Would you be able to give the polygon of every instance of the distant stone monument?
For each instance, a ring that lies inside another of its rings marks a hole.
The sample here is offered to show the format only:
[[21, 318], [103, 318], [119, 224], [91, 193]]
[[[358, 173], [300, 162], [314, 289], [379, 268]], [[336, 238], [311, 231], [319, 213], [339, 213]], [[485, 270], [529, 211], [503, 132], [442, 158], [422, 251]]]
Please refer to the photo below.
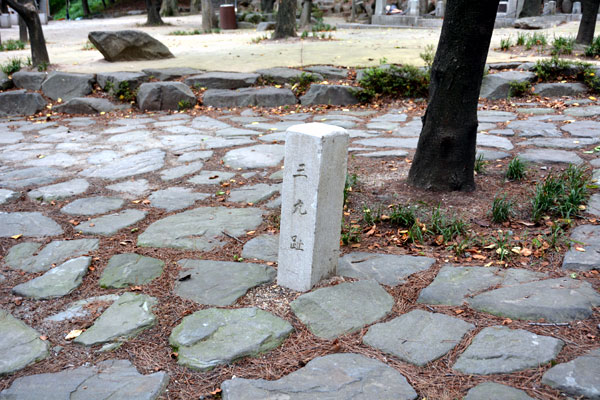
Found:
[[348, 135], [343, 128], [319, 123], [311, 123], [292, 126], [287, 129], [285, 150], [284, 177], [283, 181], [277, 283], [282, 286], [298, 291], [308, 291], [322, 279], [335, 274], [339, 256], [340, 231], [343, 207], [343, 190], [346, 176], [347, 160]]
[[581, 2], [574, 2], [572, 8], [572, 14], [580, 14], [582, 13]]
[[436, 4], [435, 12], [435, 16], [438, 17], [442, 17], [443, 19], [445, 12], [445, 2], [442, 0], [438, 0]]
[[418, 17], [420, 15], [419, 6], [419, 0], [409, 0], [408, 3], [408, 8], [407, 15], [410, 16]]

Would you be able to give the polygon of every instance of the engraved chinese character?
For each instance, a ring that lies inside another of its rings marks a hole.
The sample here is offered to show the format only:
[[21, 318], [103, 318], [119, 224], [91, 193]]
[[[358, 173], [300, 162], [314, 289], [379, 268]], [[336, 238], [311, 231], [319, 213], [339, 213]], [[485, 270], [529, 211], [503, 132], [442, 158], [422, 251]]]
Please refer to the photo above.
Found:
[[297, 235], [294, 235], [290, 237], [292, 241], [290, 244], [290, 248], [295, 250], [304, 251], [303, 246], [304, 244], [301, 239], [298, 238]]
[[301, 215], [306, 215], [307, 213], [307, 212], [304, 208], [304, 204], [302, 200], [299, 199], [293, 206], [293, 209], [292, 214], [294, 214], [297, 212]]
[[304, 163], [300, 163], [296, 171], [296, 174], [292, 174], [294, 178], [299, 177], [303, 177], [307, 178], [307, 176], [305, 172], [305, 165]]

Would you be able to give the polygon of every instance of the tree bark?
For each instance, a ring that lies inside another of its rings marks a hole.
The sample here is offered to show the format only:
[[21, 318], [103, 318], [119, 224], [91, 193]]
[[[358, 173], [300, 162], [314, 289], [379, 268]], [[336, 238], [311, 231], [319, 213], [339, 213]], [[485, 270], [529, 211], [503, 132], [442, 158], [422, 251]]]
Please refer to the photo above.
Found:
[[89, 18], [90, 14], [90, 10], [88, 0], [81, 0], [83, 13], [84, 18]]
[[280, 0], [279, 8], [277, 13], [277, 17], [275, 29], [272, 39], [280, 39], [288, 37], [296, 37], [296, 0]]
[[22, 3], [15, 0], [4, 0], [10, 7], [14, 9], [25, 22], [29, 33], [33, 66], [37, 66], [50, 63], [42, 27], [37, 10], [37, 9], [33, 0], [24, 0]]
[[191, 0], [190, 3], [190, 14], [195, 15], [199, 14], [200, 13], [201, 5], [201, 0]]
[[27, 26], [25, 21], [20, 15], [18, 19], [19, 31], [19, 40], [24, 43], [28, 43], [29, 39], [28, 37]]
[[600, 4], [600, 0], [582, 0], [582, 18], [580, 23], [578, 32], [576, 40], [576, 43], [590, 46], [593, 40], [595, 31], [597, 15], [599, 8]]
[[302, 11], [300, 19], [300, 25], [301, 27], [305, 27], [310, 26], [311, 22], [312, 0], [303, 0], [302, 5]]
[[261, 11], [264, 13], [271, 13], [273, 12], [274, 4], [275, 0], [261, 0]]
[[499, 0], [448, 0], [438, 48], [431, 71], [429, 102], [423, 121], [423, 128], [419, 138], [418, 146], [409, 172], [408, 183], [416, 187], [439, 191], [471, 191], [475, 189], [474, 175], [477, 129], [477, 105], [484, 69], [495, 21]]
[[158, 8], [158, 0], [145, 0], [146, 4], [147, 12], [147, 21], [145, 25], [150, 26], [155, 26], [164, 24], [160, 16]]
[[518, 17], [519, 18], [532, 17], [541, 15], [541, 4], [540, 0], [524, 0], [523, 7], [521, 12]]
[[162, 0], [162, 3], [160, 11], [161, 16], [174, 16], [179, 15], [178, 4], [177, 0]]
[[202, 12], [202, 30], [205, 32], [211, 32], [215, 26], [213, 24], [213, 16], [214, 12], [211, 0], [201, 0]]
[[8, 7], [7, 3], [2, 0], [0, 0], [0, 13], [5, 14], [6, 14], [10, 11], [8, 11]]

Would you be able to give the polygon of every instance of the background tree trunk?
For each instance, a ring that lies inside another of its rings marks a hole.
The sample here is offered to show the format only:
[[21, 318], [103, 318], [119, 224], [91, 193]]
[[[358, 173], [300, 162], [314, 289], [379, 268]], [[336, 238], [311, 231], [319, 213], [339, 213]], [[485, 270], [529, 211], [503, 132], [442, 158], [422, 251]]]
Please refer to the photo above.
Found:
[[84, 18], [88, 18], [90, 15], [90, 10], [88, 0], [81, 0]]
[[261, 0], [261, 11], [264, 13], [271, 13], [273, 12], [274, 4], [275, 0]]
[[178, 5], [177, 0], [162, 0], [162, 3], [160, 11], [161, 16], [174, 16], [179, 15]]
[[423, 125], [414, 159], [409, 174], [408, 181], [411, 185], [429, 190], [450, 191], [471, 191], [475, 189], [474, 175], [477, 129], [477, 105], [484, 69], [495, 21], [499, 0], [474, 1], [470, 0], [451, 0], [447, 2], [445, 17], [438, 47], [431, 71], [429, 102], [423, 121]]
[[302, 11], [300, 19], [300, 25], [301, 27], [305, 27], [310, 26], [311, 22], [312, 0], [303, 0], [302, 5]]
[[29, 41], [27, 29], [27, 26], [25, 21], [20, 15], [18, 19], [19, 31], [19, 40], [23, 42], [24, 43], [28, 43]]
[[200, 13], [201, 5], [201, 0], [191, 0], [190, 3], [190, 14], [195, 15]]
[[211, 32], [215, 26], [213, 23], [213, 16], [214, 12], [211, 0], [201, 0], [202, 12], [202, 30], [205, 32]]
[[279, 0], [280, 2], [277, 14], [276, 26], [272, 39], [279, 39], [289, 37], [296, 37], [296, 0]]
[[0, 13], [7, 14], [8, 12], [8, 7], [7, 3], [2, 0], [0, 0]]
[[591, 45], [594, 37], [595, 30], [598, 10], [600, 4], [600, 0], [582, 0], [582, 18], [579, 26], [578, 35], [577, 33], [576, 43], [586, 45]]
[[147, 12], [147, 19], [146, 26], [152, 26], [163, 25], [164, 23], [161, 18], [158, 9], [158, 0], [145, 0], [146, 4]]
[[42, 27], [37, 10], [37, 9], [33, 0], [25, 0], [21, 3], [14, 0], [4, 0], [10, 7], [14, 9], [25, 22], [29, 33], [32, 57], [32, 65], [37, 66], [50, 63]]
[[530, 17], [539, 16], [541, 15], [541, 1], [539, 0], [524, 0], [523, 7], [521, 12], [518, 16], [518, 18]]

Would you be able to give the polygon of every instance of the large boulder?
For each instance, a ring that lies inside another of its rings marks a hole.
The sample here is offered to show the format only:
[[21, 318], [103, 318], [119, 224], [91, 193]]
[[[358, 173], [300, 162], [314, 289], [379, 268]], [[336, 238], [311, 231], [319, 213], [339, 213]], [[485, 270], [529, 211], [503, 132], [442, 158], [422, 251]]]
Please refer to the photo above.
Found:
[[13, 87], [13, 81], [2, 71], [0, 71], [0, 90], [5, 90], [9, 89]]
[[552, 97], [571, 96], [580, 94], [588, 92], [588, 88], [585, 84], [577, 82], [573, 82], [571, 83], [542, 83], [536, 84], [534, 89], [534, 93], [540, 96], [547, 97]]
[[257, 81], [260, 75], [255, 73], [222, 72], [210, 72], [188, 77], [184, 82], [191, 87], [205, 87], [211, 89], [234, 89], [252, 86], [257, 83]]
[[359, 101], [354, 94], [355, 91], [359, 91], [363, 89], [340, 85], [312, 84], [307, 92], [300, 99], [302, 105], [314, 105], [318, 104], [341, 105], [357, 104]]
[[19, 115], [32, 115], [44, 109], [47, 103], [39, 93], [28, 93], [24, 90], [17, 90], [8, 92], [0, 93], [0, 117]]
[[106, 91], [114, 93], [120, 90], [125, 89], [124, 84], [127, 89], [132, 91], [138, 88], [142, 83], [147, 82], [149, 78], [145, 73], [139, 72], [108, 72], [97, 74], [96, 78], [99, 85], [101, 87]]
[[84, 97], [92, 92], [93, 85], [95, 82], [95, 76], [91, 74], [67, 73], [61, 72], [52, 72], [42, 84], [41, 88], [44, 95], [54, 100], [58, 100], [59, 98], [65, 101], [78, 97]]
[[18, 88], [32, 90], [40, 90], [43, 83], [47, 76], [47, 73], [43, 72], [31, 71], [18, 71], [12, 74], [13, 83]]
[[141, 110], [176, 110], [180, 108], [186, 108], [193, 107], [197, 102], [195, 95], [188, 86], [180, 82], [152, 82], [150, 83], [143, 83], [139, 88], [137, 95], [137, 101], [138, 105]]
[[480, 91], [480, 97], [494, 100], [499, 99], [507, 98], [509, 94], [510, 86], [511, 81], [520, 83], [525, 82], [533, 82], [536, 78], [535, 73], [529, 72], [506, 71], [498, 73], [486, 75], [483, 79]]
[[297, 99], [291, 90], [280, 88], [267, 87], [265, 88], [246, 88], [235, 90], [210, 89], [205, 92], [203, 98], [204, 105], [218, 107], [245, 107], [250, 106], [273, 107], [297, 104]]
[[124, 30], [111, 32], [96, 31], [88, 33], [88, 38], [103, 55], [106, 60], [111, 62], [118, 61], [151, 60], [169, 58], [175, 57], [173, 55], [165, 45], [144, 32], [132, 30]]
[[91, 98], [82, 97], [80, 98], [74, 98], [54, 108], [54, 111], [70, 114], [97, 114], [103, 112], [109, 112], [114, 110], [117, 108], [123, 108], [123, 106], [118, 106], [106, 99], [89, 97]]

